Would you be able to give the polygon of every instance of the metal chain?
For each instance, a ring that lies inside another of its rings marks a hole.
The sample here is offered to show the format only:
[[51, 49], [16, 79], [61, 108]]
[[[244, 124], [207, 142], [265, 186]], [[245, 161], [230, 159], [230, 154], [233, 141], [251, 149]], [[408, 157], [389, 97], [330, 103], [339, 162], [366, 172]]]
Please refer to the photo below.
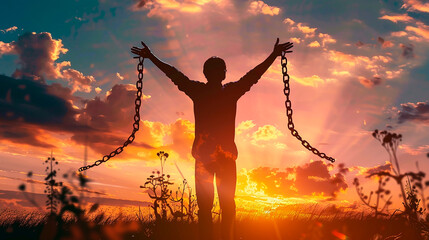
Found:
[[286, 109], [286, 115], [288, 119], [288, 128], [291, 132], [292, 136], [296, 137], [301, 143], [304, 147], [314, 154], [331, 162], [335, 162], [335, 159], [326, 155], [326, 154], [311, 146], [309, 142], [303, 139], [295, 128], [292, 117], [293, 110], [292, 112], [291, 102], [289, 98], [290, 92], [290, 88], [289, 81], [290, 79], [287, 68], [287, 63], [286, 52], [282, 52], [281, 60], [281, 64], [283, 76], [284, 88], [283, 92], [286, 97], [285, 103]]
[[85, 171], [86, 170], [95, 166], [99, 166], [102, 163], [106, 162], [110, 159], [114, 157], [122, 152], [124, 148], [133, 142], [135, 138], [135, 134], [139, 129], [140, 115], [140, 111], [142, 94], [143, 82], [142, 83], [143, 77], [143, 64], [144, 58], [142, 57], [134, 57], [139, 59], [139, 62], [137, 66], [138, 76], [138, 81], [136, 82], [136, 86], [137, 90], [135, 102], [135, 113], [134, 118], [133, 129], [130, 135], [126, 141], [124, 143], [109, 154], [102, 157], [102, 159], [95, 161], [93, 164], [89, 165], [79, 168], [79, 172]]

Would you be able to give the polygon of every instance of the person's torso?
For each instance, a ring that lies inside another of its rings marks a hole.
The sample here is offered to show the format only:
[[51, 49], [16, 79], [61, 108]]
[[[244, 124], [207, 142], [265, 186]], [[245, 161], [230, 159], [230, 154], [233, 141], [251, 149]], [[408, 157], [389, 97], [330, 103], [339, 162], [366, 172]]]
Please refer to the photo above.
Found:
[[193, 146], [193, 153], [204, 154], [210, 154], [220, 147], [225, 151], [232, 153], [233, 155], [237, 155], [237, 150], [234, 142], [235, 132], [235, 122], [237, 101], [237, 97], [225, 87], [215, 89], [205, 85], [193, 99], [194, 106], [195, 126], [195, 138]]

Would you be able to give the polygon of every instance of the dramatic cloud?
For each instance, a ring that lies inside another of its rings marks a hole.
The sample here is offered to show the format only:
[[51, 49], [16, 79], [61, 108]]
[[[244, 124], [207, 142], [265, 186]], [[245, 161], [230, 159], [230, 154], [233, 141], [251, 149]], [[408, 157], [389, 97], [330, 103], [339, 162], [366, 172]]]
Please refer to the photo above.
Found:
[[124, 80], [124, 77], [118, 72], [117, 71], [116, 75], [118, 79], [123, 80]]
[[45, 76], [52, 79], [56, 79], [61, 76], [60, 70], [61, 70], [59, 66], [65, 63], [61, 63], [57, 66], [55, 62], [59, 57], [60, 54], [65, 54], [69, 49], [64, 48], [61, 40], [57, 40], [53, 39], [50, 33], [44, 32], [38, 34], [36, 33], [31, 33], [27, 32], [20, 36], [19, 36], [17, 41], [13, 43], [15, 51], [18, 55], [21, 68], [15, 71], [14, 76], [19, 78], [26, 77], [33, 79], [43, 79]]
[[264, 126], [257, 128], [259, 129], [252, 134], [252, 142], [256, 144], [257, 142], [261, 141], [265, 141], [274, 140], [283, 135], [283, 133], [275, 127], [271, 125], [264, 125]]
[[253, 14], [263, 14], [272, 16], [274, 15], [278, 15], [280, 11], [280, 8], [276, 7], [270, 6], [262, 1], [252, 1], [249, 6], [249, 7], [248, 11]]
[[321, 161], [315, 161], [296, 168], [296, 175], [295, 186], [298, 190], [298, 193], [306, 195], [321, 194], [334, 197], [342, 190], [346, 190], [348, 186], [342, 173], [338, 173], [331, 175], [329, 172], [328, 165]]
[[176, 152], [184, 159], [188, 158], [188, 156], [190, 156], [192, 144], [194, 139], [194, 131], [195, 127], [194, 124], [187, 120], [178, 119], [177, 121], [170, 126], [170, 130], [172, 141], [171, 148]]
[[412, 44], [400, 44], [400, 46], [402, 50], [402, 56], [408, 59], [414, 58], [415, 57], [414, 52], [414, 45]]
[[419, 0], [404, 0], [404, 5], [403, 3], [402, 8], [404, 8], [408, 10], [409, 11], [417, 11], [429, 13], [429, 3], [425, 2], [426, 3], [423, 3]]
[[169, 19], [175, 19], [174, 14], [172, 14], [172, 11], [177, 11], [185, 13], [197, 13], [202, 11], [204, 5], [213, 4], [222, 5], [223, 0], [200, 0], [188, 1], [164, 0], [138, 0], [131, 8], [132, 11], [136, 11], [149, 10], [148, 15], [149, 17], [156, 16]]
[[48, 124], [61, 123], [66, 117], [75, 112], [69, 102], [52, 94], [49, 92], [50, 88], [48, 85], [41, 84], [30, 80], [19, 80], [0, 75], [0, 87], [0, 99], [2, 111], [0, 113], [1, 118], [12, 121], [20, 121], [35, 124]]
[[295, 21], [291, 20], [293, 19], [287, 18], [283, 20], [283, 23], [290, 25], [291, 25], [291, 26], [295, 24]]
[[361, 175], [367, 177], [371, 175], [372, 174], [385, 171], [386, 172], [391, 172], [393, 169], [391, 162], [386, 161], [384, 164], [375, 166], [373, 167], [354, 167], [354, 169], [358, 170], [358, 174], [356, 175]]
[[391, 36], [398, 37], [402, 37], [407, 36], [407, 33], [404, 31], [399, 31], [397, 32], [393, 32], [392, 31]]
[[326, 44], [329, 43], [335, 43], [337, 42], [336, 39], [332, 38], [333, 37], [328, 34], [320, 33], [319, 33], [318, 37], [320, 38], [322, 42], [322, 46], [325, 47]]
[[14, 53], [14, 49], [12, 44], [10, 43], [5, 43], [1, 41], [0, 42], [0, 57], [5, 54], [12, 54]]
[[97, 94], [98, 94], [103, 90], [99, 87], [97, 87], [94, 89]]
[[22, 124], [16, 124], [12, 129], [11, 126], [12, 122], [4, 121], [0, 126], [0, 137], [5, 140], [18, 144], [29, 145], [44, 148], [55, 148], [55, 146], [51, 144], [44, 141], [43, 137], [45, 136], [41, 130], [33, 126]]
[[305, 86], [318, 87], [319, 84], [323, 84], [325, 81], [317, 75], [313, 75], [309, 77], [305, 77], [293, 76], [293, 80]]
[[16, 26], [12, 26], [12, 27], [2, 30], [0, 30], [0, 32], [5, 33], [17, 30], [18, 28]]
[[410, 32], [414, 32], [415, 34], [419, 36], [420, 37], [414, 40], [421, 41], [429, 41], [429, 26], [421, 22], [419, 22], [418, 21], [417, 26], [406, 26], [405, 30]]
[[87, 93], [91, 92], [91, 84], [95, 82], [95, 80], [93, 76], [85, 76], [80, 72], [74, 69], [67, 69], [63, 71], [62, 72], [62, 78], [67, 79], [72, 88], [72, 92], [78, 91], [87, 92]]
[[287, 197], [296, 196], [297, 193], [294, 187], [294, 173], [293, 169], [286, 169], [286, 171], [281, 171], [280, 172], [278, 168], [260, 167], [247, 171], [241, 171], [238, 175], [237, 185], [238, 193], [244, 192], [243, 193], [252, 195], [257, 192], [262, 193], [269, 196], [283, 196]]
[[409, 145], [405, 144], [402, 144], [398, 147], [407, 153], [411, 155], [417, 156], [415, 155], [421, 155], [426, 154], [429, 150], [429, 145], [425, 145], [416, 147], [413, 147]]
[[320, 47], [320, 45], [318, 41], [314, 41], [310, 43], [306, 46], [311, 47]]
[[399, 69], [394, 65], [397, 60], [392, 58], [390, 54], [366, 56], [350, 54], [338, 51], [330, 50], [328, 56], [330, 60], [336, 63], [336, 70], [337, 74], [341, 72], [348, 76], [347, 72], [350, 73], [350, 77], [358, 80], [363, 85], [367, 87], [371, 87], [380, 84], [382, 79], [392, 79], [399, 76], [402, 73], [403, 69]]
[[69, 89], [63, 87], [58, 84], [48, 85], [28, 79], [15, 79], [0, 75], [0, 118], [2, 123], [0, 127], [0, 135], [5, 139], [22, 144], [27, 144], [42, 147], [52, 147], [52, 145], [42, 142], [40, 139], [43, 129], [68, 132], [71, 131], [84, 131], [89, 129], [85, 126], [77, 123], [73, 118], [77, 112], [71, 103], [71, 93]]
[[398, 112], [398, 123], [403, 123], [409, 121], [411, 121], [425, 124], [429, 125], [429, 103], [427, 102], [418, 102], [416, 103], [407, 103], [401, 104], [401, 108]]
[[391, 41], [387, 41], [383, 38], [382, 37], [378, 37], [377, 40], [380, 44], [381, 44], [382, 48], [386, 48], [393, 47], [394, 45]]
[[298, 23], [296, 27], [297, 27], [297, 29], [303, 33], [304, 33], [307, 38], [312, 37], [314, 37], [315, 33], [315, 30], [316, 32], [317, 28], [312, 28], [301, 23]]
[[[318, 28], [312, 28], [303, 23], [297, 23], [296, 25], [296, 22], [289, 18], [287, 18], [283, 20], [283, 24], [284, 23], [290, 26], [290, 29], [291, 31], [300, 32], [304, 34], [305, 38], [313, 38], [317, 29]], [[321, 38], [325, 37], [323, 36], [325, 35], [321, 35]]]
[[6, 43], [0, 42], [0, 56], [3, 54], [17, 54], [19, 59], [20, 68], [16, 69], [12, 77], [36, 80], [44, 82], [44, 78], [53, 79], [63, 79], [67, 80], [73, 91], [91, 92], [91, 83], [95, 82], [94, 76], [86, 76], [82, 73], [74, 69], [63, 69], [72, 65], [69, 61], [57, 62], [61, 54], [67, 53], [68, 49], [64, 48], [61, 39], [57, 40], [52, 38], [51, 34], [46, 32], [38, 33], [29, 33], [27, 32], [20, 36], [16, 42]]
[[285, 169], [285, 171], [282, 171], [277, 168], [260, 167], [247, 171], [240, 172], [238, 176], [238, 190], [250, 194], [253, 192], [262, 192], [269, 196], [276, 196], [293, 197], [305, 195], [310, 196], [316, 195], [328, 197], [334, 197], [342, 190], [346, 190], [348, 187], [344, 175], [349, 170], [342, 166], [337, 174], [331, 174], [329, 169], [333, 166], [320, 161], [315, 161], [299, 166]]
[[236, 134], [238, 135], [244, 132], [245, 131], [250, 129], [256, 126], [253, 122], [252, 120], [248, 120], [241, 122], [236, 128]]
[[[118, 85], [114, 85], [111, 90], [106, 93], [106, 97], [104, 99], [99, 96], [97, 96], [93, 99], [85, 101], [85, 106], [76, 117], [77, 121], [94, 129], [93, 133], [83, 132], [76, 133], [72, 136], [72, 140], [80, 144], [87, 142], [89, 142], [91, 147], [98, 152], [105, 153], [107, 147], [112, 148], [112, 147], [121, 145], [126, 139], [128, 133], [129, 133], [135, 109], [134, 108], [134, 103], [136, 90], [134, 85], [120, 84]], [[139, 135], [145, 132], [145, 122], [141, 122]], [[144, 95], [142, 96], [143, 104], [142, 110], [146, 101], [150, 96]], [[152, 146], [142, 143], [142, 147], [151, 148]]]
[[391, 21], [395, 23], [402, 22], [413, 22], [414, 20], [414, 19], [406, 14], [398, 14], [394, 15], [384, 15], [381, 17], [378, 18]]
[[361, 41], [359, 41], [354, 44], [358, 47], [362, 47], [360, 46], [366, 45]]
[[364, 86], [368, 88], [372, 88], [373, 87], [381, 84], [382, 83], [382, 79], [379, 77], [373, 77], [369, 79], [368, 79], [364, 77], [358, 77], [360, 83]]
[[98, 96], [91, 100], [86, 101], [85, 107], [82, 113], [78, 116], [78, 121], [82, 122], [97, 129], [106, 131], [110, 130], [112, 126], [128, 126], [133, 116], [134, 109], [133, 105], [136, 92], [134, 85], [119, 84], [121, 85], [114, 85], [111, 90], [106, 93], [107, 97], [103, 100]]

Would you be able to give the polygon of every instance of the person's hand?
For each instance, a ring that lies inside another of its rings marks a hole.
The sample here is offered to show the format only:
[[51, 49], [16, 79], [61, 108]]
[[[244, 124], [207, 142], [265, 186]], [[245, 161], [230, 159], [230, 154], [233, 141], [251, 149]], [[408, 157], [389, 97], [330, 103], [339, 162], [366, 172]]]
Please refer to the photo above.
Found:
[[147, 45], [143, 42], [140, 43], [143, 45], [143, 48], [133, 47], [131, 49], [131, 53], [135, 54], [144, 58], [148, 58], [153, 55], [152, 54], [152, 53]]
[[281, 56], [282, 52], [284, 52], [289, 53], [293, 51], [286, 51], [293, 47], [293, 43], [289, 42], [281, 44], [279, 44], [279, 39], [278, 37], [274, 46], [273, 52], [275, 55], [276, 56]]

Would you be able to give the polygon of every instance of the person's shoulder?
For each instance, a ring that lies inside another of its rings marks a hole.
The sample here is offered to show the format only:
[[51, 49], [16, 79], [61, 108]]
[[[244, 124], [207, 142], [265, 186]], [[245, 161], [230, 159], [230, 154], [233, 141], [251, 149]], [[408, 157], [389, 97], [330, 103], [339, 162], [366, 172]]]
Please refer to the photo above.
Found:
[[232, 87], [236, 85], [237, 85], [238, 81], [233, 81], [235, 82], [229, 82], [223, 85], [224, 89], [227, 89]]
[[194, 80], [190, 80], [190, 82], [194, 83], [192, 84], [200, 85], [201, 86], [206, 84], [200, 81]]
[[190, 80], [189, 83], [192, 87], [199, 88], [201, 88], [205, 86], [206, 84], [202, 82], [194, 80]]

